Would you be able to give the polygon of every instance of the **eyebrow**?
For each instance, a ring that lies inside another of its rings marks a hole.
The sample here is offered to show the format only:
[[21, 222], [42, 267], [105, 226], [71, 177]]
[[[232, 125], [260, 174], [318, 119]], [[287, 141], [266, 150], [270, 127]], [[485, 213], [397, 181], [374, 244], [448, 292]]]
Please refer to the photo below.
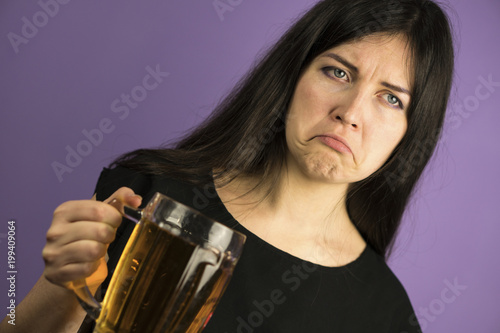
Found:
[[[358, 68], [344, 58], [337, 54], [333, 53], [328, 53], [323, 56], [325, 57], [329, 57], [335, 60], [336, 60], [345, 66], [350, 70], [356, 74], [360, 73], [359, 72]], [[382, 82], [381, 84], [386, 87], [395, 91], [406, 94], [411, 98], [411, 94], [408, 89], [386, 82]]]
[[411, 97], [411, 93], [406, 89], [402, 87], [391, 84], [386, 82], [382, 82], [381, 84], [386, 87], [395, 91], [406, 94], [410, 97]]
[[358, 68], [344, 58], [334, 53], [328, 53], [323, 56], [329, 57], [336, 60], [341, 63], [348, 68], [353, 72], [357, 74], [359, 72]]

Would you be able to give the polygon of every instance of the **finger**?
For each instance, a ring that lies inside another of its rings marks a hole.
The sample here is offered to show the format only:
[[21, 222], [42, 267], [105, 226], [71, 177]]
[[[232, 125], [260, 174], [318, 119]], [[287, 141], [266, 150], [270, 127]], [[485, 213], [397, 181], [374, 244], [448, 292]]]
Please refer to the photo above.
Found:
[[109, 203], [114, 200], [117, 200], [126, 205], [128, 205], [136, 208], [140, 205], [142, 201], [142, 197], [136, 194], [135, 194], [133, 190], [127, 187], [122, 187], [116, 191], [107, 199], [103, 202]]
[[47, 268], [59, 269], [66, 265], [71, 264], [86, 263], [96, 261], [105, 256], [107, 249], [107, 244], [100, 243], [95, 241], [85, 240], [75, 242], [62, 246], [46, 246], [42, 252], [42, 256], [46, 264]]
[[114, 227], [106, 223], [102, 223], [93, 221], [79, 221], [74, 223], [58, 224], [54, 225], [47, 233], [47, 243], [56, 246], [63, 246], [70, 243], [82, 240], [90, 240], [99, 242], [105, 244], [111, 243], [115, 239], [116, 230]]
[[106, 203], [90, 200], [80, 200], [78, 201], [69, 201], [62, 204], [54, 210], [53, 224], [81, 221], [97, 221], [106, 223], [114, 227], [118, 227], [121, 221], [121, 214], [115, 209]]
[[68, 264], [60, 268], [56, 269], [47, 268], [44, 272], [45, 278], [52, 283], [67, 287], [67, 283], [91, 276], [100, 266], [100, 261], [96, 261], [94, 262], [74, 263]]

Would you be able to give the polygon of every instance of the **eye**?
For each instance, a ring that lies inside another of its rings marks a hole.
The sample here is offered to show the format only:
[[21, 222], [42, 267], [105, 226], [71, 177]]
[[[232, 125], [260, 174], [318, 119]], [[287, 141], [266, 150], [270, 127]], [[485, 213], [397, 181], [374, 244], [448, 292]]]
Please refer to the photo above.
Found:
[[338, 68], [334, 68], [336, 69], [333, 69], [333, 74], [338, 78], [342, 78], [346, 77], [346, 72]]
[[349, 81], [349, 76], [348, 78], [347, 72], [339, 68], [333, 67], [326, 67], [322, 69], [326, 76], [333, 78], [336, 78]]
[[385, 94], [387, 102], [392, 105], [394, 106], [398, 106], [400, 109], [404, 109], [404, 105], [403, 104], [395, 95], [388, 93], [386, 94]]

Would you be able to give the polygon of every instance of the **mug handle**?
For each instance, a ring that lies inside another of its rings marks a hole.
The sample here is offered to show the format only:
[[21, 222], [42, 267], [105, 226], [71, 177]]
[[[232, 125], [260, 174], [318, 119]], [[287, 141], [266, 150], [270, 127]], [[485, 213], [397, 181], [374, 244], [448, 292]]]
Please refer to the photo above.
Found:
[[[102, 280], [102, 275], [106, 266], [106, 261], [104, 257], [100, 261], [98, 269], [91, 276], [73, 281], [68, 284], [68, 288], [74, 291], [81, 306], [89, 315], [89, 316], [95, 320], [99, 317], [102, 309], [101, 303], [96, 300], [90, 291], [88, 285], [93, 285], [92, 280]], [[108, 203], [117, 209], [121, 213], [123, 217], [138, 224], [142, 217], [142, 210], [136, 209], [125, 205], [117, 199], [113, 199]]]

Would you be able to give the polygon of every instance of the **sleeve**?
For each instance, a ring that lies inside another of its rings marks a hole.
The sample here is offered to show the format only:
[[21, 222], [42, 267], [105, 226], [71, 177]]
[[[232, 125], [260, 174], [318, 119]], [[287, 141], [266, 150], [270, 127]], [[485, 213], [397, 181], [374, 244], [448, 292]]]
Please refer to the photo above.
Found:
[[393, 322], [393, 328], [389, 331], [397, 333], [422, 333], [422, 330], [420, 326], [419, 321], [415, 313], [411, 302], [405, 290], [401, 285], [402, 290], [401, 297], [401, 303], [398, 307], [396, 312], [394, 316], [395, 322]]
[[421, 328], [417, 317], [411, 304], [412, 303], [408, 303], [405, 314], [401, 317], [403, 318], [400, 324], [399, 325], [399, 329], [396, 331], [399, 333], [422, 333], [422, 329]]
[[151, 186], [151, 177], [137, 171], [121, 167], [118, 167], [113, 169], [104, 168], [99, 177], [94, 193], [96, 194], [97, 200], [102, 201], [108, 198], [113, 193], [121, 187], [130, 187], [136, 194], [143, 195], [148, 191]]

